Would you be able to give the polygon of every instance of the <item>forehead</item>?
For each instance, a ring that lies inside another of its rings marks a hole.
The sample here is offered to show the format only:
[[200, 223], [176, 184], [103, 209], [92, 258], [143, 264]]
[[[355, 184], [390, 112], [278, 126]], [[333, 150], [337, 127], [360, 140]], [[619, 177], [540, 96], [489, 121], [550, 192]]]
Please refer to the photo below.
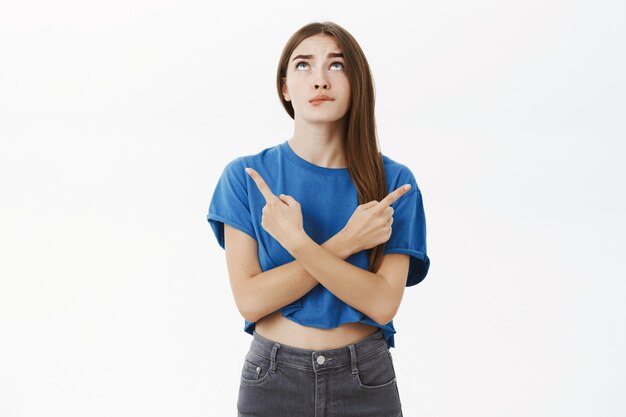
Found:
[[296, 47], [292, 53], [292, 57], [299, 54], [311, 54], [315, 56], [324, 58], [328, 52], [341, 52], [338, 41], [332, 36], [318, 34], [305, 39]]

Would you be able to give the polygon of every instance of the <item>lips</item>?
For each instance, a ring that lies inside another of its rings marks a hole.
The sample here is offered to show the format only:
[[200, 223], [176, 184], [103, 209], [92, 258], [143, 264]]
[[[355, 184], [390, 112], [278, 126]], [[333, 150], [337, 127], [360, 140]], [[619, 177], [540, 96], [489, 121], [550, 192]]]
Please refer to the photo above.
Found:
[[331, 101], [335, 99], [325, 95], [319, 95], [314, 97], [310, 100], [310, 102], [327, 101]]

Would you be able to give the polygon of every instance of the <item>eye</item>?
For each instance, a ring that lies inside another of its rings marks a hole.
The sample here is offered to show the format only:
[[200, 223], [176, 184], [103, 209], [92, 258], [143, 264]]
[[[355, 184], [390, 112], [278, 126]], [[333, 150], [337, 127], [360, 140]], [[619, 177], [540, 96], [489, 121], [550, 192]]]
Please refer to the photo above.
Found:
[[[296, 63], [295, 66], [296, 69], [299, 69], [301, 64], [309, 65], [308, 64], [306, 61], [300, 61]], [[343, 63], [338, 61], [334, 61], [336, 62], [331, 63], [331, 67], [336, 64], [341, 65], [342, 69], [345, 69], [345, 67]]]

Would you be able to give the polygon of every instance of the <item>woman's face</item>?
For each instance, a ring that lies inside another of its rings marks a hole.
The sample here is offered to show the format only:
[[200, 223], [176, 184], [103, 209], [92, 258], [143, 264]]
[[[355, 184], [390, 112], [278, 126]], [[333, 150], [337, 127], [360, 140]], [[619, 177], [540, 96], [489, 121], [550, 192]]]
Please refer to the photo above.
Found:
[[[286, 73], [286, 82], [282, 88], [285, 100], [291, 101], [296, 118], [301, 118], [311, 122], [333, 122], [344, 117], [349, 108], [350, 96], [350, 86], [346, 72], [345, 61], [342, 56], [333, 56], [333, 54], [342, 54], [338, 43], [334, 37], [325, 35], [314, 35], [302, 41], [291, 54]], [[321, 94], [326, 95], [333, 99], [329, 101], [312, 102], [313, 97]]]

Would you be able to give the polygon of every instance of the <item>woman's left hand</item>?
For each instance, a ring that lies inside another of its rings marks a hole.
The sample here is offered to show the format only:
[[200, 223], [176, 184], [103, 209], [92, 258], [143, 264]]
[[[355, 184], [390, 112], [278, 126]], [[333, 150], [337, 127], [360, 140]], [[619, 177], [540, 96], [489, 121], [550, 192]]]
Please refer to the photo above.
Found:
[[258, 172], [251, 168], [246, 168], [246, 172], [252, 178], [265, 199], [266, 203], [262, 211], [262, 227], [288, 251], [299, 242], [305, 232], [303, 226], [303, 219], [300, 203], [290, 196], [282, 194], [279, 196], [274, 195], [267, 184]]

